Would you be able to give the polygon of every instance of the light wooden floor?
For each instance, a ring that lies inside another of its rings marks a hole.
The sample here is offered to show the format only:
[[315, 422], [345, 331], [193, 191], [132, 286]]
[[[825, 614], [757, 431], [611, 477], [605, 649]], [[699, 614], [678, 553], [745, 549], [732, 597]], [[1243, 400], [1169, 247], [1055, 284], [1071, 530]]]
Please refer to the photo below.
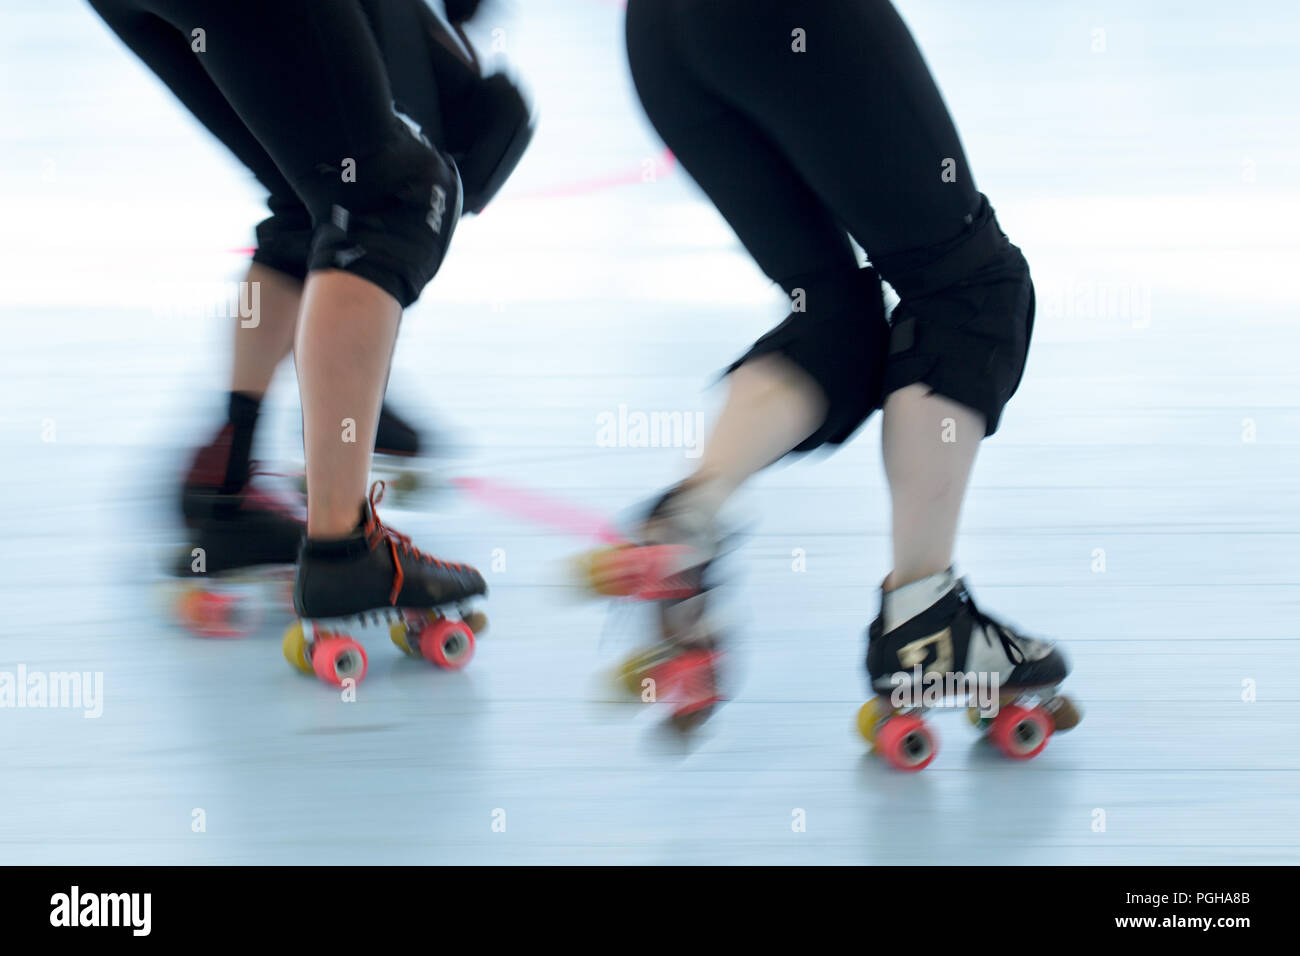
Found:
[[[1027, 765], [1011, 765], [974, 742], [960, 715], [936, 717], [943, 750], [924, 774], [903, 777], [868, 757], [850, 727], [863, 693], [862, 635], [888, 564], [887, 513], [875, 421], [846, 450], [765, 474], [736, 507], [748, 535], [733, 595], [741, 662], [737, 697], [690, 748], [662, 733], [645, 707], [608, 703], [597, 673], [637, 632], [637, 618], [580, 601], [564, 583], [564, 559], [583, 543], [447, 493], [384, 514], [421, 544], [489, 571], [491, 628], [469, 670], [449, 675], [400, 658], [381, 631], [366, 632], [372, 669], [354, 704], [288, 669], [278, 651], [282, 615], [241, 643], [194, 640], [158, 613], [159, 557], [175, 544], [170, 497], [183, 449], [209, 430], [224, 378], [224, 325], [204, 314], [237, 268], [260, 197], [77, 2], [21, 0], [0, 13], [0, 152], [10, 164], [0, 181], [1, 229], [0, 490], [0, 670], [103, 672], [103, 716], [71, 710], [0, 709], [0, 862], [969, 863], [1295, 862], [1299, 859], [1300, 553], [1296, 258], [1297, 71], [1284, 47], [1299, 15], [1280, 1], [1196, 14], [1177, 4], [1092, 4], [1088, 16], [1017, 1], [977, 12], [954, 0], [900, 2], [938, 74], [1002, 224], [1032, 260], [1042, 305], [1027, 379], [977, 466], [958, 556], [982, 607], [1067, 645], [1086, 722]], [[713, 414], [715, 371], [782, 315], [780, 304], [679, 170], [642, 185], [596, 189], [660, 154], [628, 90], [615, 5], [557, 0], [501, 22], [543, 110], [537, 145], [499, 206], [464, 226], [446, 270], [408, 317], [393, 377], [394, 395], [456, 443], [441, 472], [514, 480], [617, 518], [685, 470], [688, 449], [601, 448], [597, 416], [619, 410]], [[288, 459], [297, 440], [291, 376], [270, 403], [260, 455]]]

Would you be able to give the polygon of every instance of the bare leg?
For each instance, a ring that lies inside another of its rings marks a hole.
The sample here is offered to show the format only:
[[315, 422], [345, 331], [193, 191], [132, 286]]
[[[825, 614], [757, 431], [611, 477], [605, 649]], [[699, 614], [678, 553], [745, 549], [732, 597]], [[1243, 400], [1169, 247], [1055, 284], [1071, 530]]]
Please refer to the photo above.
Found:
[[251, 286], [256, 285], [258, 309], [256, 326], [245, 327], [243, 318], [237, 320], [235, 327], [231, 391], [261, 398], [265, 394], [275, 370], [292, 349], [302, 293], [302, 283], [292, 277], [257, 263], [251, 263], [245, 281]]
[[915, 384], [890, 393], [884, 405], [882, 444], [885, 469], [892, 497], [892, 527], [894, 566], [884, 585], [886, 592], [945, 570], [951, 566], [959, 515], [979, 445], [985, 434], [985, 420], [981, 414], [930, 391], [927, 385]]
[[727, 500], [749, 477], [781, 458], [816, 430], [826, 414], [826, 400], [817, 384], [797, 366], [777, 354], [768, 354], [742, 364], [731, 375], [727, 400], [707, 444], [695, 473], [687, 481], [692, 503], [711, 519]]
[[308, 490], [308, 536], [315, 538], [344, 537], [354, 530], [360, 518], [380, 410], [402, 311], [397, 300], [370, 282], [346, 272], [329, 270], [310, 273], [305, 284], [295, 350], [303, 411]]

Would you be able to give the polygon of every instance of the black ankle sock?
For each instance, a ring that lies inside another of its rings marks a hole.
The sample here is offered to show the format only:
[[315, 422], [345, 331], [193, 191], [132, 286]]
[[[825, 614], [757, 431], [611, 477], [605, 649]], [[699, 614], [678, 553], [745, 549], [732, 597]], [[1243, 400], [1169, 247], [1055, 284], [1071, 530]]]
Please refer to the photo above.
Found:
[[232, 429], [231, 447], [222, 493], [233, 494], [241, 490], [247, 481], [251, 465], [251, 451], [254, 433], [260, 409], [261, 398], [247, 393], [232, 391], [229, 396], [228, 419]]
[[303, 540], [302, 553], [316, 558], [339, 559], [356, 557], [364, 554], [371, 550], [365, 532], [369, 511], [366, 504], [362, 504], [358, 522], [350, 533], [342, 537], [324, 538], [305, 536]]

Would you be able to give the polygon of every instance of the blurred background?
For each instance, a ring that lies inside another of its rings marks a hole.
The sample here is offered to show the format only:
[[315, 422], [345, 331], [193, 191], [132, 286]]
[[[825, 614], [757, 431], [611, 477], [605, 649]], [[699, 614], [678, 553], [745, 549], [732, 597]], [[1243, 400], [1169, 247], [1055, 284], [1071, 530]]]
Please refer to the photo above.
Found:
[[[0, 14], [0, 669], [102, 674], [102, 712], [0, 707], [0, 861], [15, 863], [284, 862], [1016, 863], [1287, 862], [1300, 857], [1296, 666], [1300, 664], [1298, 302], [1294, 287], [1300, 213], [1300, 70], [1295, 57], [1300, 8], [1282, 0], [1236, 2], [897, 0], [952, 109], [980, 184], [1033, 269], [1040, 307], [1026, 379], [976, 468], [958, 558], [983, 606], [1068, 647], [1086, 722], [1029, 764], [1012, 766], [977, 745], [961, 718], [936, 718], [944, 750], [925, 773], [904, 778], [868, 757], [850, 725], [863, 696], [862, 639], [890, 553], [877, 419], [840, 453], [766, 473], [741, 502], [748, 531], [735, 598], [744, 669], [736, 700], [690, 745], [663, 737], [643, 707], [615, 707], [598, 676], [611, 651], [636, 638], [636, 616], [573, 600], [563, 562], [587, 542], [487, 508], [446, 488], [392, 509], [392, 523], [438, 553], [485, 568], [492, 625], [469, 669], [447, 674], [399, 657], [380, 628], [368, 636], [372, 670], [353, 704], [287, 668], [278, 645], [288, 614], [277, 608], [243, 641], [202, 641], [174, 625], [159, 594], [178, 532], [173, 501], [185, 451], [209, 439], [227, 385], [230, 294], [263, 211], [261, 189], [79, 1], [7, 0]], [[617, 0], [501, 0], [469, 32], [530, 87], [539, 115], [538, 135], [515, 176], [484, 216], [464, 222], [443, 271], [405, 318], [391, 383], [402, 410], [443, 437], [439, 474], [513, 480], [615, 517], [686, 472], [692, 448], [605, 447], [596, 423], [621, 409], [712, 417], [717, 372], [785, 314], [782, 301], [648, 127], [630, 85]], [[255, 457], [289, 464], [302, 458], [293, 370], [287, 366], [269, 397]]]

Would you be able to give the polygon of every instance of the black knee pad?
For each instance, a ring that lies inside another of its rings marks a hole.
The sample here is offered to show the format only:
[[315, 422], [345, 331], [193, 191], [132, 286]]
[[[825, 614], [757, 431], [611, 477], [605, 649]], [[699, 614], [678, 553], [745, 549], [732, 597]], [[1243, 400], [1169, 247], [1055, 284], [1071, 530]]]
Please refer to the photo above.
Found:
[[268, 204], [273, 214], [256, 226], [257, 247], [253, 255], [253, 261], [301, 281], [305, 278], [314, 230], [310, 213], [297, 197], [287, 198], [272, 196]]
[[412, 304], [439, 269], [462, 211], [462, 189], [455, 163], [394, 116], [394, 132], [383, 148], [369, 156], [355, 157], [356, 182], [343, 182], [340, 169], [322, 165], [310, 181], [295, 186], [312, 211], [316, 224], [308, 262], [309, 270], [342, 269], [374, 283], [395, 297], [404, 308]]
[[448, 149], [454, 157], [464, 183], [464, 210], [477, 215], [484, 209], [505, 183], [518, 164], [531, 141], [535, 128], [532, 108], [522, 90], [505, 74], [498, 73], [482, 79], [475, 86], [472, 93], [444, 118]]
[[969, 229], [943, 249], [876, 258], [874, 263], [901, 298], [891, 318], [892, 330], [885, 373], [885, 394], [921, 382], [938, 393], [985, 415], [987, 436], [996, 432], [1003, 408], [1020, 385], [1032, 332], [1035, 307], [1033, 287], [1026, 259], [1001, 230], [985, 198]]
[[757, 341], [748, 352], [728, 368], [728, 373], [756, 357], [777, 352], [806, 372], [821, 387], [827, 402], [827, 416], [819, 428], [793, 451], [807, 452], [826, 444], [840, 444], [846, 441], [882, 403], [885, 365], [890, 332], [885, 313], [880, 277], [872, 268], [793, 279], [784, 284], [790, 289], [803, 289], [806, 310], [793, 312], [781, 324]]

